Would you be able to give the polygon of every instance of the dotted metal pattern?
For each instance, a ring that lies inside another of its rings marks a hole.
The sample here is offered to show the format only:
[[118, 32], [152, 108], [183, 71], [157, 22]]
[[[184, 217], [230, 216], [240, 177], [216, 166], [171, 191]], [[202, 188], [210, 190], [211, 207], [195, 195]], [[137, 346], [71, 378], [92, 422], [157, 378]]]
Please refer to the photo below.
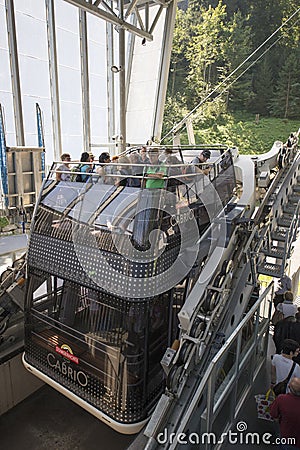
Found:
[[[139, 297], [144, 297], [143, 288], [138, 281], [139, 278], [150, 277], [164, 272], [171, 266], [178, 256], [178, 247], [176, 243], [167, 247], [166, 249], [158, 259], [144, 264], [139, 262], [127, 260], [125, 256], [119, 254], [106, 252], [100, 250], [106, 261], [112, 269], [107, 275], [107, 282], [106, 286], [97, 286], [93, 280], [105, 277], [102, 271], [101, 263], [99, 265], [99, 248], [89, 246], [90, 240], [85, 240], [83, 235], [81, 242], [76, 244], [76, 251], [72, 242], [66, 241], [62, 241], [53, 237], [39, 234], [32, 232], [30, 242], [28, 253], [28, 262], [29, 266], [45, 271], [71, 281], [78, 282], [83, 285], [88, 287], [109, 290], [109, 285], [116, 285], [120, 287], [120, 296], [126, 298], [127, 286], [127, 280], [132, 283]], [[126, 275], [132, 278], [125, 278], [121, 275]]]
[[[94, 376], [87, 369], [79, 368], [86, 373], [88, 380], [88, 385], [83, 387], [60, 372], [52, 369], [47, 363], [48, 350], [38, 346], [31, 342], [28, 344], [26, 352], [26, 361], [46, 375], [60, 384], [79, 397], [115, 420], [124, 423], [132, 423], [144, 420], [148, 416], [150, 405], [143, 397], [142, 380], [135, 384], [125, 385], [123, 390], [119, 388], [118, 383], [116, 383], [116, 390], [114, 391], [105, 385], [105, 382]], [[160, 384], [155, 386], [155, 391], [151, 393], [151, 397], [156, 400], [158, 395], [163, 387], [163, 383], [162, 374], [160, 374]], [[67, 362], [63, 357], [57, 355], [57, 360], [61, 365], [64, 363], [76, 370], [77, 366], [71, 362]]]
[[[60, 321], [58, 329], [53, 313], [55, 301], [45, 296], [44, 307], [40, 297], [33, 305], [33, 311], [26, 325], [27, 332], [25, 354], [26, 361], [39, 370], [78, 396], [114, 419], [122, 423], [132, 423], [145, 419], [164, 387], [164, 377], [160, 362], [163, 353], [169, 342], [167, 321], [169, 305], [167, 294], [154, 299], [141, 301], [133, 304], [128, 301], [104, 294], [93, 295], [83, 287], [81, 302], [82, 306], [77, 303], [77, 312], [82, 313], [82, 307], [88, 308], [88, 297], [99, 299], [93, 301], [103, 308], [97, 319], [98, 325], [103, 329], [105, 310], [110, 316], [110, 323], [106, 331], [96, 334], [79, 332], [78, 326], [72, 330]], [[67, 344], [79, 360], [79, 364], [74, 363], [60, 355], [55, 349], [63, 344]], [[82, 372], [80, 379], [89, 381], [82, 387], [74, 374]], [[85, 320], [90, 322], [87, 314]], [[35, 275], [31, 273], [34, 282]]]

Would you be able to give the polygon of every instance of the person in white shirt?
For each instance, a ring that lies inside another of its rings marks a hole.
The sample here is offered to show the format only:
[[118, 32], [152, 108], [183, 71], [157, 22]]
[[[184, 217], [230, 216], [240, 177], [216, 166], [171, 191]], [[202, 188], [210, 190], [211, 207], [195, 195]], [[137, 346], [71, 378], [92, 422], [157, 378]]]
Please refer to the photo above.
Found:
[[[288, 376], [293, 364], [293, 358], [298, 356], [300, 351], [300, 347], [299, 343], [291, 339], [286, 339], [283, 341], [281, 354], [277, 354], [273, 355], [271, 370], [271, 385], [274, 385], [286, 379]], [[291, 375], [291, 379], [295, 377], [300, 378], [300, 366], [296, 363], [295, 367]], [[287, 392], [289, 392], [289, 388], [287, 388]]]
[[61, 155], [61, 161], [64, 163], [57, 168], [56, 173], [56, 180], [59, 181], [71, 181], [71, 171], [69, 166], [71, 159], [70, 154], [66, 153], [65, 153]]
[[297, 313], [297, 307], [298, 306], [293, 303], [293, 293], [290, 291], [286, 291], [284, 294], [284, 300], [283, 302], [278, 304], [276, 308], [278, 311], [282, 312], [282, 313], [284, 317], [285, 318], [293, 316]]

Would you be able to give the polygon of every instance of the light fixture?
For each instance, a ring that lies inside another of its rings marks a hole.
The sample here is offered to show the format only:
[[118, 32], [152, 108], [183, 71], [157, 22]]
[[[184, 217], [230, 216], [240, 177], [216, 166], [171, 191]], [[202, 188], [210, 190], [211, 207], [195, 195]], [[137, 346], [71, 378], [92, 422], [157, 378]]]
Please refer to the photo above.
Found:
[[121, 71], [122, 69], [121, 65], [120, 67], [118, 67], [114, 65], [112, 67], [111, 65], [111, 70], [113, 73], [117, 73]]

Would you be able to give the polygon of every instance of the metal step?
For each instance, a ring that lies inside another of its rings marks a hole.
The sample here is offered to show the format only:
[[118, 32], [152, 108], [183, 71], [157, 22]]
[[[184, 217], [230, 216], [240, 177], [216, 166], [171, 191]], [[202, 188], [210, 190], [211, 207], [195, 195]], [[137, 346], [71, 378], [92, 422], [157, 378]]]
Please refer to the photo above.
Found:
[[289, 203], [283, 207], [284, 214], [285, 213], [291, 215], [293, 215], [295, 213], [296, 207], [294, 204], [289, 204]]
[[293, 195], [289, 196], [288, 200], [288, 204], [293, 204], [297, 205], [300, 199], [300, 195]]
[[293, 191], [297, 193], [300, 193], [300, 185], [299, 184], [295, 186], [293, 186]]
[[270, 249], [264, 249], [263, 248], [262, 253], [269, 257], [281, 259], [285, 258], [284, 257], [284, 251], [285, 253], [284, 247], [273, 246], [272, 245]]
[[277, 222], [278, 226], [282, 227], [289, 228], [292, 222], [293, 218], [293, 216], [285, 214], [284, 214], [278, 218]]
[[267, 262], [264, 262], [264, 263], [258, 266], [258, 273], [261, 274], [270, 276], [278, 278], [280, 278], [284, 272], [282, 267], [281, 265]]
[[272, 232], [271, 233], [271, 238], [274, 242], [275, 241], [285, 242], [286, 236], [286, 230], [285, 230], [278, 229]]

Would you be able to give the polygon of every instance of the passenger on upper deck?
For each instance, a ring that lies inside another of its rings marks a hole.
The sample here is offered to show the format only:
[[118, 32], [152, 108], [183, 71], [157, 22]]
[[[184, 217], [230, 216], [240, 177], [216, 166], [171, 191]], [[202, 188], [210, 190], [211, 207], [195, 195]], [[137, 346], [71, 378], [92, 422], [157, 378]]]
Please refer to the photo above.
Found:
[[164, 188], [165, 184], [165, 180], [162, 178], [166, 175], [167, 171], [165, 166], [159, 163], [159, 152], [158, 148], [149, 149], [149, 156], [151, 165], [146, 167], [145, 174], [147, 178], [146, 183], [146, 188]]
[[[137, 176], [142, 176], [143, 174], [143, 167], [139, 164], [143, 164], [142, 159], [138, 153], [134, 152], [129, 155], [129, 158], [132, 165], [131, 170], [132, 168], [132, 175]], [[138, 178], [130, 178], [129, 186], [134, 187], [140, 187], [141, 185], [141, 180]]]
[[125, 156], [120, 156], [118, 159], [118, 164], [119, 162], [120, 166], [118, 166], [117, 174], [122, 176], [120, 177], [116, 177], [116, 184], [120, 186], [128, 186], [129, 184], [129, 179], [130, 181], [129, 175], [132, 175], [132, 171], [130, 165], [129, 167], [130, 161], [129, 157]]
[[[178, 158], [176, 155], [171, 152], [167, 157], [164, 162], [165, 162], [165, 164], [173, 166], [183, 164]], [[181, 173], [182, 171], [180, 167], [170, 167], [169, 170], [169, 175], [175, 175]]]
[[166, 154], [167, 156], [165, 160], [165, 164], [168, 165], [167, 170], [167, 174], [169, 178], [167, 184], [167, 189], [172, 192], [176, 192], [176, 186], [177, 186], [182, 183], [181, 179], [174, 178], [179, 175], [182, 175], [183, 170], [182, 167], [182, 163], [175, 154], [174, 155], [171, 149], [166, 149]]
[[101, 176], [98, 181], [100, 183], [106, 183], [107, 181], [106, 177], [105, 177], [107, 172], [106, 167], [107, 166], [103, 165], [111, 162], [110, 156], [108, 152], [104, 152], [100, 154], [99, 159], [99, 164], [101, 165], [96, 168], [96, 173], [100, 175], [102, 175]]
[[159, 161], [160, 163], [164, 163], [172, 165], [177, 164], [182, 164], [182, 163], [175, 154], [176, 151], [174, 151], [170, 148], [166, 148], [163, 150], [163, 154], [162, 152], [159, 157]]
[[[56, 180], [59, 181], [71, 181], [71, 171], [69, 167], [69, 164], [71, 160], [70, 154], [66, 153], [65, 153], [61, 155], [61, 161], [64, 163], [57, 168], [56, 173]], [[68, 173], [63, 173], [63, 172], [67, 172]]]
[[147, 155], [147, 150], [146, 146], [142, 146], [140, 150], [140, 154], [142, 161], [143, 164], [151, 164], [150, 160]]
[[[94, 162], [95, 158], [92, 152], [89, 152], [90, 160], [90, 162]], [[95, 169], [95, 164], [94, 164], [90, 166], [90, 170], [92, 173]]]
[[172, 149], [168, 148], [165, 148], [161, 154], [159, 156], [159, 162], [162, 163], [166, 162], [167, 158], [171, 155], [172, 155]]
[[195, 165], [200, 171], [206, 175], [209, 173], [211, 167], [207, 164], [205, 164], [210, 157], [211, 157], [211, 153], [210, 150], [206, 149], [204, 149], [199, 155], [193, 159], [191, 163]]
[[91, 158], [89, 154], [90, 153], [84, 152], [81, 155], [80, 162], [86, 164], [81, 164], [80, 167], [81, 177], [81, 181], [84, 182], [87, 180], [88, 176], [88, 175], [85, 174], [88, 173], [92, 171], [92, 165], [88, 164], [87, 163], [91, 162]]

